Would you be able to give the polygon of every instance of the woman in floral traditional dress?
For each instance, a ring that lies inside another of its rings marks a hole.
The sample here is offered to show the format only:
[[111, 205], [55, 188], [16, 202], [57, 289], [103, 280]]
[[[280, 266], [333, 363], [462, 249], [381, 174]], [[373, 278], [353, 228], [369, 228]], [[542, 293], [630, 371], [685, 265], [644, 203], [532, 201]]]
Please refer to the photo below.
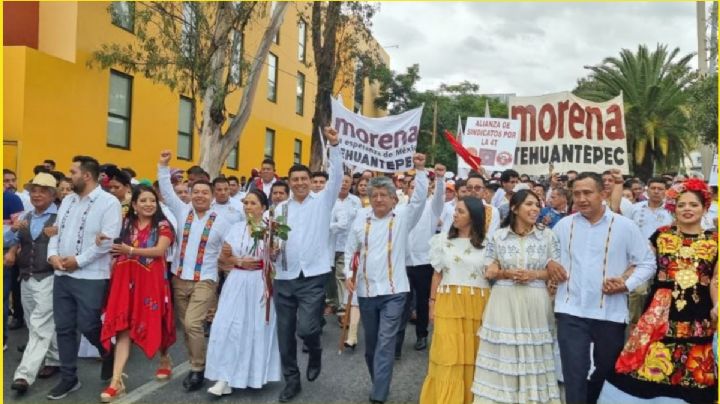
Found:
[[615, 365], [616, 373], [604, 384], [599, 403], [711, 403], [717, 401], [717, 382], [712, 342], [716, 326], [711, 317], [711, 312], [716, 304], [716, 296], [711, 296], [710, 283], [715, 274], [717, 261], [717, 232], [703, 231], [701, 223], [703, 215], [710, 205], [712, 197], [703, 181], [690, 179], [672, 187], [666, 194], [666, 208], [675, 214], [676, 221], [674, 226], [661, 227], [652, 235], [650, 240], [656, 252], [658, 269], [644, 313], [633, 330]]
[[161, 353], [160, 366], [156, 374], [157, 379], [168, 379], [172, 368], [168, 349], [177, 339], [169, 285], [166, 275], [165, 253], [174, 240], [174, 230], [160, 209], [158, 196], [152, 187], [140, 185], [133, 192], [120, 235], [121, 243], [112, 245], [112, 253], [117, 257], [113, 266], [101, 334], [101, 343], [109, 351], [112, 337], [116, 338], [114, 369], [111, 383], [101, 394], [101, 402], [111, 402], [126, 393], [122, 378], [123, 372], [128, 359], [131, 341], [140, 347], [148, 358], [152, 358], [157, 352]]
[[281, 380], [280, 357], [276, 329], [275, 310], [269, 299], [271, 291], [267, 289], [266, 274], [263, 263], [264, 248], [262, 239], [254, 240], [253, 230], [259, 226], [268, 207], [268, 199], [262, 191], [255, 189], [248, 192], [243, 201], [245, 214], [247, 219], [234, 225], [225, 239], [222, 255], [225, 260], [233, 263], [223, 287], [214, 321], [211, 329], [207, 355], [206, 378], [217, 381], [215, 385], [208, 389], [209, 393], [218, 396], [231, 394], [233, 388], [260, 388], [267, 383]]
[[420, 404], [451, 403], [471, 403], [473, 399], [471, 389], [474, 373], [474, 366], [479, 340], [476, 334], [482, 320], [484, 309], [490, 295], [489, 284], [484, 275], [484, 244], [487, 226], [491, 222], [485, 213], [488, 206], [484, 206], [482, 201], [473, 197], [466, 197], [457, 202], [452, 225], [448, 232], [435, 235], [430, 239], [430, 262], [434, 269], [429, 306], [431, 320], [434, 324], [427, 374], [422, 389], [420, 399]]

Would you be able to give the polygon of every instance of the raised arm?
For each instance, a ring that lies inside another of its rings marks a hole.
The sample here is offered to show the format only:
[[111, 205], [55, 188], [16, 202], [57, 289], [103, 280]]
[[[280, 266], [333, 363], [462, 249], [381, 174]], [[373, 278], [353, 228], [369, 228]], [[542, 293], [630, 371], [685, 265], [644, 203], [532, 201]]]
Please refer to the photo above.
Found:
[[444, 176], [446, 171], [446, 167], [439, 163], [435, 165], [434, 173], [435, 171], [435, 189], [431, 203], [433, 217], [437, 218], [441, 217], [444, 209], [445, 197], [445, 180]]
[[160, 153], [160, 157], [158, 165], [158, 172], [157, 174], [160, 192], [164, 202], [170, 209], [175, 216], [182, 215], [183, 210], [186, 205], [177, 195], [174, 190], [172, 185], [169, 167], [167, 167], [172, 156], [172, 152], [168, 150], [164, 150]]
[[428, 185], [428, 179], [427, 172], [425, 169], [425, 164], [426, 158], [424, 154], [416, 153], [413, 159], [416, 173], [415, 180], [415, 189], [407, 206], [408, 218], [410, 225], [409, 229], [415, 226], [420, 218], [427, 201]]
[[329, 150], [329, 178], [324, 192], [322, 196], [325, 205], [331, 210], [337, 200], [342, 184], [343, 179], [342, 162], [339, 146], [339, 136], [336, 130], [330, 127], [326, 127], [323, 132], [330, 145]]

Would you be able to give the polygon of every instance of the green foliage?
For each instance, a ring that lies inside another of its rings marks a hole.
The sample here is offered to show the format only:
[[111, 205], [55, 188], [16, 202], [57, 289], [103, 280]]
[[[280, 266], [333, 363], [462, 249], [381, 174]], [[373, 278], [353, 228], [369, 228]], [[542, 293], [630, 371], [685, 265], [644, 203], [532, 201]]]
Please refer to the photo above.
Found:
[[699, 136], [700, 141], [704, 144], [712, 144], [717, 145], [718, 139], [718, 78], [717, 73], [700, 78], [689, 88], [690, 106], [690, 122], [692, 130]]
[[631, 169], [642, 178], [649, 178], [653, 173], [655, 168], [666, 170], [674, 169], [681, 165], [684, 158], [695, 146], [696, 138], [689, 122], [689, 95], [688, 88], [696, 77], [689, 65], [694, 55], [688, 54], [678, 59], [679, 47], [669, 52], [667, 46], [658, 44], [655, 51], [650, 52], [645, 45], [640, 45], [635, 53], [627, 49], [623, 49], [618, 57], [607, 57], [598, 65], [585, 67], [592, 72], [589, 77], [579, 80], [574, 93], [583, 98], [595, 101], [605, 101], [617, 96], [622, 92], [624, 100], [626, 130]]
[[[459, 116], [464, 127], [467, 117], [476, 116], [484, 116], [486, 100], [489, 104], [491, 116], [499, 118], [508, 118], [508, 106], [495, 98], [490, 98], [477, 94], [480, 88], [478, 84], [467, 81], [455, 84], [441, 84], [438, 89], [420, 92], [415, 89], [416, 83], [420, 80], [419, 65], [415, 64], [407, 68], [404, 73], [395, 73], [386, 68], [376, 71], [374, 77], [380, 84], [380, 95], [376, 98], [375, 102], [378, 107], [387, 108], [390, 113], [395, 114], [424, 105], [420, 134], [418, 141], [418, 151], [426, 154], [436, 162], [444, 164], [452, 171], [457, 171], [457, 157], [451, 146], [445, 139], [443, 134], [446, 129], [455, 134]], [[437, 103], [437, 129], [435, 146], [432, 145], [433, 113], [435, 103]]]
[[[172, 90], [185, 94], [198, 101], [208, 88], [214, 88], [213, 111], [219, 111], [219, 116], [213, 118], [218, 124], [224, 120], [224, 100], [228, 94], [239, 88], [238, 82], [230, 79], [230, 67], [233, 62], [239, 63], [240, 74], [246, 73], [248, 64], [244, 55], [233, 55], [233, 35], [235, 31], [242, 33], [253, 20], [264, 16], [269, 6], [260, 2], [137, 2], [134, 8], [134, 31], [136, 40], [128, 44], [106, 43], [93, 53], [87, 65], [104, 69], [115, 67], [131, 74], [141, 74], [155, 83], [163, 84]], [[220, 81], [213, 66], [219, 66], [228, 73]], [[107, 11], [113, 16], [114, 8], [111, 3]], [[220, 58], [221, 62], [213, 64], [213, 58]]]

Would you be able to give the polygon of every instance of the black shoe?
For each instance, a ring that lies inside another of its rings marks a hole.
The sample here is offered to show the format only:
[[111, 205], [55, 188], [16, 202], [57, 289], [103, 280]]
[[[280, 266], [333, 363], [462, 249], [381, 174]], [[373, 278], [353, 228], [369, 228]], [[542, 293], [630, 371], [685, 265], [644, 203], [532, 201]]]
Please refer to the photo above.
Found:
[[102, 357], [101, 375], [100, 377], [102, 381], [107, 381], [111, 379], [113, 375], [114, 361], [114, 355], [115, 349], [114, 344], [104, 357]]
[[415, 350], [420, 351], [425, 350], [427, 347], [427, 337], [421, 337], [419, 338], [418, 338], [416, 344], [415, 342], [414, 348]]
[[23, 353], [25, 351], [26, 347], [26, 346], [24, 343], [23, 345], [19, 345], [17, 348], [18, 352]]
[[203, 387], [204, 381], [204, 369], [203, 371], [195, 372], [191, 371], [188, 378], [186, 378], [187, 386], [184, 380], [183, 384], [187, 391], [194, 391], [198, 390]]
[[317, 352], [310, 353], [308, 360], [308, 364], [306, 374], [307, 380], [312, 382], [317, 379], [321, 371], [322, 353], [321, 349], [316, 351]]
[[64, 398], [69, 394], [77, 390], [82, 386], [79, 380], [75, 379], [74, 381], [69, 381], [63, 380], [51, 390], [47, 396], [48, 399], [53, 400], [58, 400]]
[[350, 344], [346, 342], [345, 341], [344, 346], [347, 348], [349, 348], [353, 350], [354, 352], [357, 345], [357, 343], [353, 344]]
[[288, 383], [283, 390], [280, 395], [278, 399], [279, 402], [288, 402], [290, 401], [301, 392], [301, 386], [299, 382], [294, 383]]
[[375, 400], [371, 398], [370, 400], [369, 400], [371, 404], [384, 404], [384, 401], [376, 400]]
[[15, 380], [14, 380], [12, 384], [11, 385], [11, 389], [17, 391], [18, 394], [23, 394], [28, 390], [29, 386], [27, 380], [20, 378]]
[[193, 372], [189, 372], [183, 380], [182, 385], [187, 390], [190, 384], [190, 380]]

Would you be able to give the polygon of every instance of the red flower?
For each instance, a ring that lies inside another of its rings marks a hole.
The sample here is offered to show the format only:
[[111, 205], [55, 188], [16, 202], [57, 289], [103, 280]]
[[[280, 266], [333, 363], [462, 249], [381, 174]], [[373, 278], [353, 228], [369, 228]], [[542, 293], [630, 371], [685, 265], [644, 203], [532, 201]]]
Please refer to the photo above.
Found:
[[670, 380], [670, 384], [673, 385], [679, 385], [683, 377], [683, 373], [681, 370], [677, 370], [671, 377]]
[[684, 239], [683, 240], [683, 245], [685, 246], [689, 246], [691, 245], [693, 240], [691, 239], [686, 239], [688, 238]]
[[691, 372], [695, 382], [701, 385], [712, 385], [715, 383], [714, 366], [714, 357], [711, 344], [706, 344], [702, 345], [694, 345], [690, 350], [689, 356], [686, 363], [687, 370]]
[[682, 347], [679, 345], [678, 345], [673, 352], [673, 359], [677, 361], [678, 360], [681, 358], [682, 354]]

